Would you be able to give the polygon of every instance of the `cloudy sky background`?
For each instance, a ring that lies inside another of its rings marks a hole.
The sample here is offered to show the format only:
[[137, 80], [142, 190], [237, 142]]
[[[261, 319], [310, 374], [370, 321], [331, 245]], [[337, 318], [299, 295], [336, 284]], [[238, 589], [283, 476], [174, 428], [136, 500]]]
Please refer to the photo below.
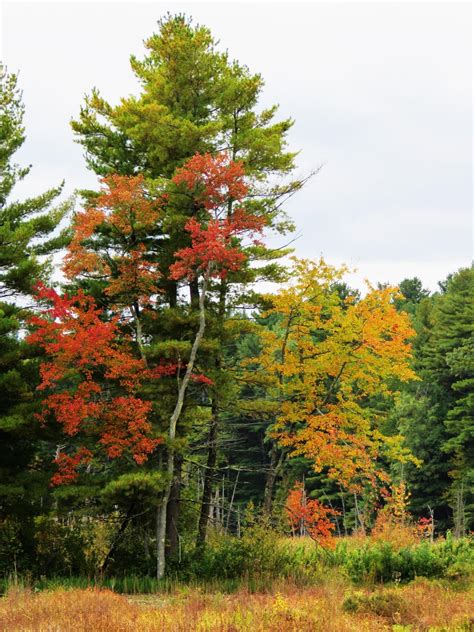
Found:
[[143, 54], [143, 41], [156, 29], [156, 21], [167, 12], [185, 12], [209, 27], [230, 55], [264, 76], [266, 83], [261, 106], [280, 103], [280, 117], [292, 116], [296, 121], [289, 137], [290, 149], [299, 150], [298, 173], [302, 175], [324, 164], [322, 171], [286, 206], [301, 235], [294, 244], [298, 256], [317, 257], [322, 254], [331, 264], [345, 262], [359, 270], [349, 281], [360, 288], [366, 276], [374, 282], [395, 282], [417, 275], [432, 291], [447, 274], [469, 264], [472, 257], [472, 8], [470, 3], [242, 3], [120, 2], [30, 3], [18, 1], [2, 3], [0, 56], [10, 71], [19, 71], [26, 109], [27, 140], [16, 160], [33, 164], [33, 170], [16, 192], [19, 197], [39, 193], [65, 179], [65, 193], [95, 185], [95, 177], [86, 170], [81, 147], [74, 143], [68, 121], [77, 114], [84, 95], [95, 85], [113, 103], [138, 89], [128, 63], [129, 54]]

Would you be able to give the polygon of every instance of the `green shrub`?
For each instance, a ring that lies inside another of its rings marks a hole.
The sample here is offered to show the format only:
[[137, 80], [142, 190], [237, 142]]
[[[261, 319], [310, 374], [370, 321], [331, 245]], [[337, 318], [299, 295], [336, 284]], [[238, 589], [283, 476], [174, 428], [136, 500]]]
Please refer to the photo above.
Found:
[[472, 540], [466, 539], [455, 541], [449, 539], [435, 543], [425, 542], [396, 550], [389, 542], [368, 544], [360, 548], [345, 552], [343, 564], [347, 571], [349, 576], [355, 583], [373, 582], [408, 582], [418, 577], [435, 578], [451, 577], [458, 579], [464, 578], [474, 571], [474, 548]]
[[18, 566], [18, 562], [21, 558], [23, 553], [23, 549], [20, 532], [20, 523], [14, 519], [0, 519], [0, 573], [5, 574], [12, 573], [16, 573]]
[[217, 582], [224, 582], [233, 588], [244, 583], [250, 591], [269, 589], [274, 581], [290, 581], [300, 587], [322, 582], [331, 566], [336, 566], [331, 554], [315, 544], [309, 547], [307, 542], [297, 543], [281, 536], [279, 532], [272, 529], [263, 521], [256, 521], [246, 528], [241, 538], [222, 534], [213, 536], [204, 548], [186, 551], [179, 562], [175, 560], [168, 565], [168, 575], [180, 581]]
[[89, 574], [94, 568], [94, 560], [89, 559], [86, 552], [90, 547], [90, 541], [92, 534], [87, 530], [87, 525], [77, 520], [65, 521], [59, 520], [45, 516], [37, 516], [35, 520], [35, 534], [37, 567], [40, 574], [57, 575], [63, 576]]
[[278, 535], [262, 523], [256, 523], [247, 528], [240, 539], [234, 536], [222, 535], [214, 536], [208, 544], [204, 547], [193, 550], [184, 556], [180, 563], [170, 567], [170, 572], [175, 573], [182, 579], [188, 579], [196, 578], [206, 580], [212, 580], [217, 578], [234, 579], [245, 577], [254, 577], [267, 574], [271, 575], [280, 573], [282, 558], [282, 554], [276, 543]]
[[368, 595], [360, 592], [352, 593], [346, 597], [343, 603], [343, 611], [350, 613], [357, 613], [372, 614], [384, 617], [392, 620], [403, 612], [405, 608], [405, 603], [401, 595], [395, 590], [384, 590], [383, 592], [379, 591]]

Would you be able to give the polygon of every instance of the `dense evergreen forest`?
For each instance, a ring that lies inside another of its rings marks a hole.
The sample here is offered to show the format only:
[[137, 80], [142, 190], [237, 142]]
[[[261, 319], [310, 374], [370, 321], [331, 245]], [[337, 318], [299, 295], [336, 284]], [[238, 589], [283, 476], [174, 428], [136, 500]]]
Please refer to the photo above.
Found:
[[[166, 16], [146, 43], [146, 57], [130, 59], [141, 92], [110, 105], [95, 88], [78, 107], [71, 134], [83, 148], [88, 168], [97, 176], [97, 189], [79, 192], [76, 200], [62, 201], [62, 185], [56, 183], [35, 198], [17, 201], [14, 185], [28, 175], [29, 169], [15, 164], [15, 153], [25, 141], [24, 110], [18, 77], [2, 66], [0, 85], [0, 574], [161, 576], [187, 570], [219, 534], [240, 538], [249, 525], [262, 524], [276, 533], [308, 534], [324, 547], [339, 536], [374, 531], [390, 516], [438, 535], [451, 531], [457, 538], [474, 530], [474, 340], [473, 335], [474, 269], [465, 267], [440, 280], [438, 292], [426, 291], [415, 270], [395, 288], [381, 282], [361, 293], [345, 282], [346, 268], [294, 257], [291, 248], [293, 221], [285, 213], [285, 202], [306, 184], [295, 175], [296, 150], [286, 145], [292, 119], [280, 120], [277, 106], [260, 109], [264, 79], [221, 52], [208, 29], [180, 16]], [[270, 233], [281, 235], [281, 248], [270, 248], [264, 241]]]

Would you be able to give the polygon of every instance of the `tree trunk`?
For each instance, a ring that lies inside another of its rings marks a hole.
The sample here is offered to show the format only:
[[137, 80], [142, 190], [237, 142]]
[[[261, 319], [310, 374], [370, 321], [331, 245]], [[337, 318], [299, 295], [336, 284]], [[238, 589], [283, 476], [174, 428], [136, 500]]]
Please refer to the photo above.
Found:
[[225, 529], [226, 533], [228, 532], [230, 523], [231, 515], [233, 509], [233, 505], [238, 483], [240, 473], [240, 469], [238, 469], [231, 496], [228, 510], [226, 524]]
[[179, 517], [181, 483], [182, 467], [183, 461], [182, 456], [176, 456], [175, 461], [175, 471], [169, 498], [167, 510], [166, 540], [165, 545], [165, 555], [167, 558], [174, 555], [178, 549], [179, 541], [178, 521]]
[[273, 496], [276, 478], [276, 472], [272, 469], [267, 473], [266, 477], [264, 495], [263, 508], [265, 515], [270, 515], [272, 511], [273, 503]]
[[191, 305], [193, 308], [197, 308], [199, 304], [199, 287], [197, 279], [195, 279], [190, 281], [189, 285], [190, 295], [190, 301]]
[[171, 309], [175, 308], [177, 306], [178, 290], [178, 284], [176, 281], [169, 279], [162, 279], [166, 299]]
[[269, 468], [266, 475], [263, 506], [264, 513], [267, 515], [271, 514], [273, 506], [273, 500], [275, 484], [284, 461], [285, 453], [281, 452], [278, 456], [278, 450], [274, 442], [270, 454], [270, 461]]
[[464, 493], [463, 482], [461, 481], [455, 492], [455, 504], [453, 513], [454, 527], [454, 537], [459, 538], [465, 535], [465, 508]]
[[354, 491], [354, 503], [355, 509], [356, 523], [356, 529], [358, 529], [357, 524], [359, 524], [363, 535], [365, 536], [366, 535], [366, 531], [364, 521], [361, 512], [359, 511], [358, 498], [356, 493]]
[[134, 509], [135, 503], [132, 503], [125, 516], [123, 520], [119, 529], [116, 534], [112, 544], [103, 562], [102, 563], [99, 571], [100, 575], [104, 575], [114, 554], [123, 535], [129, 523], [132, 518], [132, 514]]
[[218, 414], [217, 407], [213, 401], [212, 410], [212, 418], [208, 436], [208, 453], [205, 471], [204, 472], [204, 485], [201, 506], [196, 545], [198, 547], [203, 546], [205, 543], [209, 518], [210, 508], [212, 497], [213, 480], [217, 461]]
[[[218, 396], [218, 392], [214, 392], [213, 397], [211, 413], [211, 422], [208, 435], [208, 453], [206, 467], [204, 474], [204, 484], [196, 543], [196, 547], [202, 547], [205, 543], [209, 518], [210, 505], [212, 497], [212, 492], [213, 482], [217, 460], [217, 444], [219, 420], [218, 421], [219, 409], [217, 400]], [[223, 323], [226, 309], [227, 285], [224, 279], [222, 278], [219, 289], [218, 326], [218, 331], [222, 332]], [[215, 367], [218, 372], [221, 368], [222, 364], [222, 360], [219, 350], [215, 362]], [[231, 204], [228, 213], [231, 214]]]
[[131, 308], [132, 317], [134, 321], [135, 326], [136, 340], [139, 352], [142, 359], [146, 368], [148, 366], [143, 343], [143, 339], [142, 326], [140, 318], [140, 310], [138, 302], [136, 300]]
[[[273, 440], [270, 455], [270, 463], [266, 478], [263, 507], [265, 515], [269, 516], [272, 512], [274, 488], [276, 480], [283, 463], [284, 457], [283, 450], [278, 458], [278, 450], [275, 442]], [[293, 307], [290, 311], [281, 349], [281, 360], [283, 366], [285, 364], [286, 352], [290, 331], [295, 315]], [[280, 372], [279, 376], [280, 402], [283, 400], [283, 374]]]
[[342, 507], [343, 524], [344, 534], [346, 537], [348, 534], [347, 528], [346, 511], [344, 493], [341, 485], [339, 485], [340, 495]]

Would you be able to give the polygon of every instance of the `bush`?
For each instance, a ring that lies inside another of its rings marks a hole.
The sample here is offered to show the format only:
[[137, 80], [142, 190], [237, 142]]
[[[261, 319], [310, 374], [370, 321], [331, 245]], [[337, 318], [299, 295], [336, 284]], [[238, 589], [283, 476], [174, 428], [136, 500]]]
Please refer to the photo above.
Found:
[[22, 558], [23, 550], [20, 533], [20, 523], [12, 519], [0, 519], [0, 573], [4, 574], [11, 573], [16, 573], [18, 566], [18, 560]]
[[227, 580], [237, 583], [245, 580], [250, 587], [267, 584], [272, 580], [287, 580], [299, 586], [321, 584], [329, 573], [347, 576], [354, 584], [373, 583], [406, 583], [418, 577], [461, 580], [471, 575], [474, 569], [474, 541], [468, 538], [453, 540], [450, 536], [434, 543], [426, 541], [400, 548], [394, 543], [369, 540], [355, 547], [345, 539], [338, 543], [334, 550], [326, 550], [305, 538], [284, 538], [263, 523], [255, 523], [246, 530], [242, 538], [224, 535], [214, 536], [206, 547], [185, 554], [180, 563], [169, 568], [170, 574], [182, 582], [194, 580], [208, 582]]
[[181, 581], [215, 582], [224, 580], [227, 586], [233, 590], [244, 582], [249, 590], [264, 590], [270, 587], [274, 580], [287, 580], [297, 585], [303, 586], [316, 583], [324, 564], [325, 552], [311, 540], [309, 547], [304, 539], [300, 544], [298, 538], [294, 539], [283, 537], [264, 520], [254, 521], [245, 529], [241, 538], [220, 534], [214, 534], [204, 548], [189, 551], [184, 553], [180, 562], [173, 561], [167, 566], [169, 575]]
[[269, 526], [262, 522], [257, 522], [248, 527], [240, 539], [234, 536], [222, 535], [215, 535], [205, 547], [196, 549], [185, 555], [180, 563], [171, 568], [171, 572], [177, 573], [180, 579], [196, 579], [213, 580], [217, 578], [230, 579], [278, 574], [281, 563], [281, 553], [275, 542], [279, 537]]
[[44, 516], [37, 516], [35, 520], [35, 530], [36, 552], [38, 570], [42, 573], [50, 575], [76, 575], [87, 574], [94, 570], [94, 560], [89, 559], [86, 552], [90, 547], [92, 534], [88, 531], [87, 526], [79, 521], [73, 520], [68, 522]]
[[350, 551], [345, 551], [345, 558], [343, 562], [349, 576], [355, 583], [372, 582], [407, 582], [418, 577], [435, 578], [452, 577], [460, 580], [474, 571], [474, 548], [472, 540], [466, 539], [455, 541], [448, 537], [445, 541], [435, 543], [423, 542], [417, 545], [395, 549], [391, 543], [383, 542], [372, 544], [367, 544], [361, 548]]
[[359, 613], [372, 614], [396, 621], [405, 608], [405, 602], [401, 594], [395, 590], [386, 590], [377, 592], [368, 595], [363, 593], [353, 593], [346, 597], [343, 603], [343, 611], [351, 613]]

